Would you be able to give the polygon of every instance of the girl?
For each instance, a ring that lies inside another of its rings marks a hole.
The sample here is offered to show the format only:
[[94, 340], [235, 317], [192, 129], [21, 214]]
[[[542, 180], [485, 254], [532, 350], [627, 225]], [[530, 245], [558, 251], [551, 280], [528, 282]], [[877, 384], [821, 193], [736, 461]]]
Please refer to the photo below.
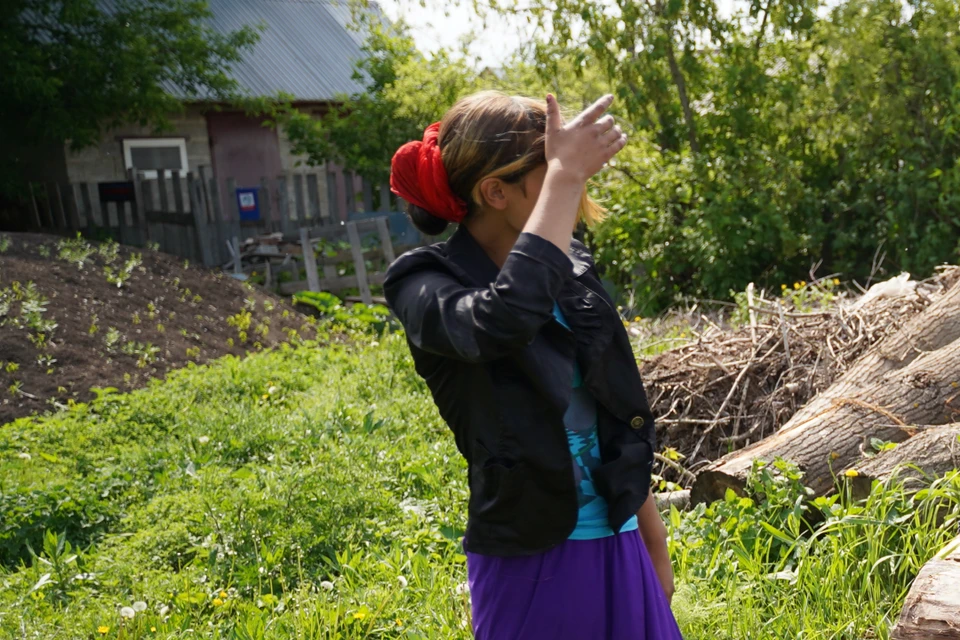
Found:
[[626, 138], [606, 111], [614, 98], [605, 96], [566, 125], [552, 95], [544, 103], [485, 91], [460, 101], [418, 141], [403, 146], [393, 158], [391, 189], [406, 201], [413, 224], [428, 234], [439, 234], [451, 221], [459, 226], [448, 241], [406, 253], [391, 266], [384, 284], [387, 301], [403, 325], [418, 374], [424, 378], [469, 467], [468, 527], [464, 538], [475, 635], [479, 640], [673, 640], [681, 637], [669, 607], [674, 584], [664, 527], [651, 497], [650, 479], [655, 443], [654, 422], [625, 329], [599, 279], [590, 251], [571, 237], [578, 220], [593, 224], [603, 211], [586, 196], [586, 181], [626, 145]]

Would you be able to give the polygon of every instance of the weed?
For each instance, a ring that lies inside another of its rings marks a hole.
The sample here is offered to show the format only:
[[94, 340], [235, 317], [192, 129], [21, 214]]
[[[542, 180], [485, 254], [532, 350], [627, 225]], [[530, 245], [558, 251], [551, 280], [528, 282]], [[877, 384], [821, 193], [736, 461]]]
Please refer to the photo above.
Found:
[[96, 249], [81, 236], [79, 231], [74, 239], [60, 239], [56, 245], [58, 252], [58, 258], [75, 265], [80, 269], [82, 269], [91, 256], [96, 253]]
[[0, 253], [4, 253], [11, 247], [11, 241], [8, 235], [2, 235], [0, 238]]

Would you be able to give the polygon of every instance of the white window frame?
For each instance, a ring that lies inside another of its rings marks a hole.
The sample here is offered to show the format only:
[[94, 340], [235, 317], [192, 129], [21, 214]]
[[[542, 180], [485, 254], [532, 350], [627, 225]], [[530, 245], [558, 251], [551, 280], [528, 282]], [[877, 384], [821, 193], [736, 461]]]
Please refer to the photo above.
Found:
[[[180, 152], [181, 165], [180, 176], [185, 177], [189, 170], [186, 149], [186, 138], [179, 138], [171, 137], [169, 138], [125, 138], [122, 142], [125, 166], [128, 170], [133, 167], [131, 150], [135, 148], [178, 147]], [[156, 179], [158, 174], [157, 170], [143, 170], [139, 172], [145, 179]]]

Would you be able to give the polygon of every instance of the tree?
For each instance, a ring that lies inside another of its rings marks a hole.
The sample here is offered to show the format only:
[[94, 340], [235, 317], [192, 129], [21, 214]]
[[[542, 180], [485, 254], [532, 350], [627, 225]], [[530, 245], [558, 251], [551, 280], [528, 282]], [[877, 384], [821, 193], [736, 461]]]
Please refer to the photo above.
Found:
[[[76, 150], [97, 142], [104, 128], [130, 122], [164, 128], [170, 114], [182, 108], [182, 98], [232, 99], [236, 85], [229, 75], [230, 66], [258, 39], [252, 27], [227, 34], [218, 33], [209, 26], [210, 11], [205, 0], [116, 0], [111, 11], [96, 0], [5, 0], [0, 11], [0, 137], [7, 151], [0, 156], [0, 189], [9, 192], [21, 185], [18, 175], [22, 165], [18, 150], [68, 143]], [[170, 93], [175, 88], [182, 97]]]
[[363, 84], [364, 90], [351, 95], [341, 95], [325, 115], [316, 118], [291, 106], [291, 96], [281, 96], [275, 101], [258, 101], [251, 105], [251, 111], [269, 114], [276, 123], [281, 125], [292, 144], [294, 153], [305, 155], [310, 163], [316, 165], [331, 161], [376, 181], [385, 181], [389, 174], [391, 157], [402, 143], [422, 137], [424, 128], [438, 120], [457, 99], [477, 86], [478, 76], [462, 56], [443, 50], [429, 57], [417, 49], [406, 25], [402, 22], [390, 24], [378, 20], [376, 14], [365, 10], [365, 4], [354, 3], [354, 28], [361, 29], [366, 35], [362, 49], [365, 55], [356, 64], [354, 77]]

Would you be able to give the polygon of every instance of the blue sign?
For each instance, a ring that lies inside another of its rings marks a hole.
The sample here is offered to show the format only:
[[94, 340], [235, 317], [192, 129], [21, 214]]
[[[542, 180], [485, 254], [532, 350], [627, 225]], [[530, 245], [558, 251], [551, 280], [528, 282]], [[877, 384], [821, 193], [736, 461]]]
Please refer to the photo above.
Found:
[[236, 195], [239, 214], [240, 221], [260, 221], [260, 213], [258, 197], [258, 186], [251, 188], [236, 188]]

